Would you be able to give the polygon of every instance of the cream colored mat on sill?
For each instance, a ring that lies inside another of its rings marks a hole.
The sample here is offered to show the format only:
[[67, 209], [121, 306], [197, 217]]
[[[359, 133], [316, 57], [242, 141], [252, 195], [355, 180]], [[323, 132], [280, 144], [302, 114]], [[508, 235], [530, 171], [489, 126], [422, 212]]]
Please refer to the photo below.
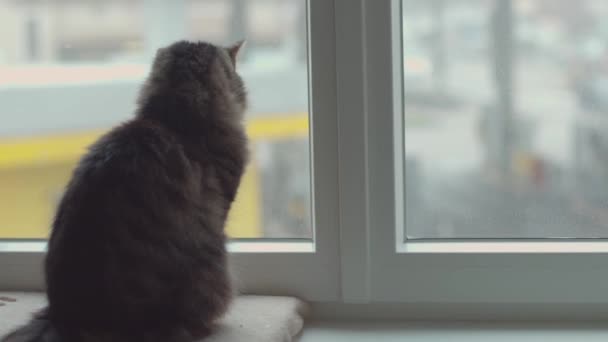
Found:
[[[220, 323], [217, 331], [211, 336], [200, 342], [236, 342], [240, 341], [253, 342], [284, 342], [295, 341], [303, 328], [304, 316], [307, 310], [306, 304], [297, 299], [289, 297], [255, 296], [240, 296], [235, 300], [230, 311]], [[0, 337], [29, 320], [31, 314], [44, 306], [46, 301], [44, 295], [39, 293], [0, 292]], [[13, 298], [17, 301], [7, 301]]]

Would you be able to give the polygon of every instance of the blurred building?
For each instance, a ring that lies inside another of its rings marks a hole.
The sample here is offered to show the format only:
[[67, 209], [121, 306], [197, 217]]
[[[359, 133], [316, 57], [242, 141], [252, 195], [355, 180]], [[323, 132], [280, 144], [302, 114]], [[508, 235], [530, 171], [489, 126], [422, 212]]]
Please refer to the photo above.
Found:
[[293, 31], [303, 8], [296, 1], [280, 0], [241, 1], [233, 0], [106, 0], [102, 1], [88, 0], [0, 0], [0, 20], [2, 27], [0, 34], [0, 62], [7, 63], [61, 61], [91, 61], [142, 56], [148, 46], [157, 46], [161, 43], [187, 37], [225, 43], [246, 37], [249, 44], [260, 46], [274, 46], [282, 44], [286, 38], [285, 32]]

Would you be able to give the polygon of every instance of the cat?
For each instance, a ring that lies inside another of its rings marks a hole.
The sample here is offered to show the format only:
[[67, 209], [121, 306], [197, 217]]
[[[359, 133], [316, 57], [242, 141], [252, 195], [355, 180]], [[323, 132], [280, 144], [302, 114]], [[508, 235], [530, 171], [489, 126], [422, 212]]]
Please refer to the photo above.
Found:
[[76, 167], [59, 204], [53, 223], [45, 264], [48, 305], [26, 325], [3, 338], [3, 342], [47, 341], [52, 342], [189, 342], [210, 334], [216, 321], [227, 311], [233, 292], [227, 266], [224, 225], [248, 159], [247, 139], [242, 121], [247, 105], [247, 93], [243, 81], [236, 72], [236, 58], [242, 42], [226, 48], [203, 42], [180, 41], [158, 50], [150, 73], [140, 92], [134, 118], [114, 128], [93, 144]]

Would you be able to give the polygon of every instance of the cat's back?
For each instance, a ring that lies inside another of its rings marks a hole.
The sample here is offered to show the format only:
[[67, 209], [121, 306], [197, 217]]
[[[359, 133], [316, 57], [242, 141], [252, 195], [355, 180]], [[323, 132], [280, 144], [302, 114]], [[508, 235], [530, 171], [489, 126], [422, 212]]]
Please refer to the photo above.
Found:
[[68, 184], [57, 211], [51, 242], [55, 241], [55, 230], [79, 230], [82, 234], [71, 232], [73, 239], [86, 238], [93, 239], [114, 229], [122, 229], [127, 226], [134, 230], [139, 224], [132, 217], [138, 215], [145, 217], [167, 210], [166, 203], [167, 198], [176, 201], [193, 201], [196, 193], [192, 189], [196, 187], [198, 176], [195, 164], [188, 160], [178, 139], [161, 125], [144, 120], [132, 120], [111, 130], [92, 145], [76, 167]]
[[[94, 143], [76, 168], [57, 211], [50, 240], [46, 262], [47, 288], [52, 315], [58, 324], [63, 317], [73, 325], [75, 319], [81, 325], [99, 324], [109, 326], [120, 325], [133, 319], [149, 321], [178, 309], [170, 303], [181, 293], [190, 294], [188, 277], [200, 278], [199, 272], [206, 272], [205, 262], [214, 263], [210, 255], [223, 244], [223, 235], [217, 235], [201, 229], [205, 222], [204, 213], [199, 210], [201, 200], [197, 189], [200, 176], [194, 163], [189, 161], [176, 137], [162, 127], [142, 120], [134, 120], [116, 128]], [[85, 316], [71, 314], [85, 310], [92, 304], [98, 309]], [[78, 274], [78, 282], [74, 281], [74, 274]]]
[[182, 170], [188, 166], [188, 162], [183, 150], [182, 146], [174, 134], [159, 124], [148, 120], [134, 119], [115, 128], [102, 137], [90, 147], [88, 152], [81, 160], [74, 173], [74, 178], [85, 177], [100, 181], [119, 182], [134, 177], [140, 179], [151, 174], [158, 177], [161, 171], [169, 172]]

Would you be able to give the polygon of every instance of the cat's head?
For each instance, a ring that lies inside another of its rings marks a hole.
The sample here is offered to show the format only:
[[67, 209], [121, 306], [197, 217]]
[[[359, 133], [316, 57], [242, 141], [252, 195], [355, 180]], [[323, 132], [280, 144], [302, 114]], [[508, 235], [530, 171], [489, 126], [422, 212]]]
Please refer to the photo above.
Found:
[[[237, 56], [245, 41], [241, 41], [229, 47], [223, 47], [204, 42], [179, 41], [163, 48], [159, 49], [155, 57], [150, 76], [147, 83], [145, 93], [150, 93], [171, 91], [177, 93], [203, 107], [213, 110], [235, 112], [241, 117], [247, 105], [247, 93], [243, 81], [237, 72]], [[147, 95], [142, 93], [142, 97]]]

